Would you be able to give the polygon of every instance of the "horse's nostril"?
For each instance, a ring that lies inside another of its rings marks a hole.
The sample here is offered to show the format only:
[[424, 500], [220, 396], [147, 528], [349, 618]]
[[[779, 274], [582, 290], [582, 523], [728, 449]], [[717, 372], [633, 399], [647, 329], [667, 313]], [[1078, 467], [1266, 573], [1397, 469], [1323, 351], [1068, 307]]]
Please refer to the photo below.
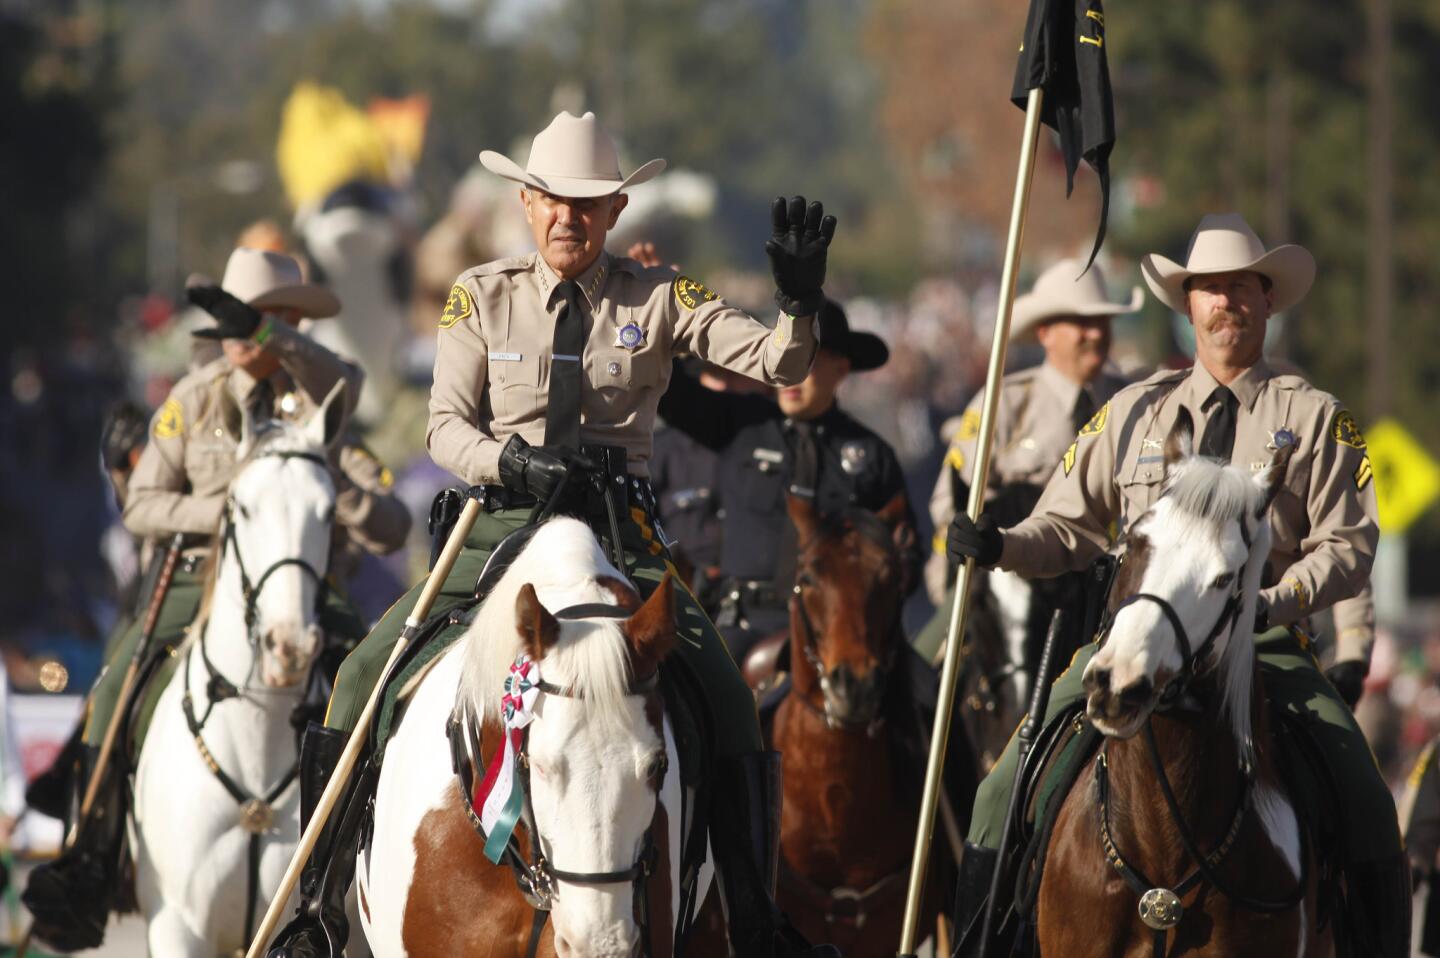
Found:
[[1109, 690], [1110, 684], [1110, 670], [1102, 668], [1097, 668], [1091, 670], [1085, 679], [1085, 685], [1093, 691], [1105, 692]]
[[1153, 691], [1153, 682], [1147, 677], [1141, 679], [1121, 692], [1119, 697], [1123, 706], [1134, 708], [1141, 707], [1150, 701]]

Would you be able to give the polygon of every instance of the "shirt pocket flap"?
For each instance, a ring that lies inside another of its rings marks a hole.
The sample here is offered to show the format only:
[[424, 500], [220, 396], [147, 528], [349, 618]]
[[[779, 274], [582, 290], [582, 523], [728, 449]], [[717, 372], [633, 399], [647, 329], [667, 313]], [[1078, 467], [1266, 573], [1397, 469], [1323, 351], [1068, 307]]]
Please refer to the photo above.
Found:
[[503, 388], [514, 386], [527, 386], [534, 387], [539, 384], [540, 362], [538, 356], [509, 352], [489, 352], [488, 357], [488, 367], [490, 379]]

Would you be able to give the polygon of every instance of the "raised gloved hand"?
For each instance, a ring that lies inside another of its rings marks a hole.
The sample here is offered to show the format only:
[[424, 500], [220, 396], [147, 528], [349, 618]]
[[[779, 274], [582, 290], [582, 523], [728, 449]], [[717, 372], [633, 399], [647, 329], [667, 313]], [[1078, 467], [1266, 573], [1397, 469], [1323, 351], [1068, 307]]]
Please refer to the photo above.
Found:
[[511, 491], [530, 495], [543, 502], [547, 500], [572, 469], [593, 469], [594, 465], [588, 458], [577, 452], [563, 447], [532, 446], [517, 433], [511, 437], [501, 451], [499, 462], [499, 473], [502, 484]]
[[810, 203], [807, 209], [803, 196], [794, 196], [788, 201], [778, 196], [772, 204], [772, 237], [765, 243], [777, 289], [774, 297], [779, 308], [791, 316], [809, 316], [818, 313], [824, 301], [822, 289], [826, 271], [827, 252], [836, 228], [836, 217], [824, 215], [823, 205], [819, 201]]
[[187, 296], [190, 302], [212, 315], [217, 321], [217, 325], [192, 331], [192, 335], [198, 338], [217, 339], [249, 339], [255, 334], [263, 318], [260, 312], [218, 286], [212, 285], [200, 285], [187, 288]]
[[1364, 681], [1368, 672], [1368, 664], [1358, 660], [1335, 662], [1324, 673], [1353, 712], [1364, 691]]
[[1003, 535], [990, 516], [982, 513], [978, 520], [973, 522], [965, 512], [959, 512], [952, 520], [947, 532], [946, 545], [947, 559], [954, 564], [973, 557], [977, 565], [988, 568], [994, 566], [1000, 559], [1003, 549]]

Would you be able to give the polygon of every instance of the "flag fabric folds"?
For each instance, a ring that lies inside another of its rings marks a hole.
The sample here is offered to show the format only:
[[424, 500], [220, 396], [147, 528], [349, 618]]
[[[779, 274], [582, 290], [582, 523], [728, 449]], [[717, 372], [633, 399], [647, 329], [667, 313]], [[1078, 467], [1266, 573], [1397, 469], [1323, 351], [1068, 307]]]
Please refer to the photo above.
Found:
[[1057, 131], [1067, 174], [1067, 197], [1073, 189], [1074, 174], [1082, 157], [1095, 170], [1101, 186], [1102, 206], [1095, 242], [1086, 269], [1095, 259], [1106, 235], [1110, 192], [1109, 159], [1115, 140], [1114, 110], [1105, 46], [1105, 22], [1101, 0], [1031, 0], [1011, 97], [1024, 110], [1030, 89], [1043, 88], [1041, 121]]

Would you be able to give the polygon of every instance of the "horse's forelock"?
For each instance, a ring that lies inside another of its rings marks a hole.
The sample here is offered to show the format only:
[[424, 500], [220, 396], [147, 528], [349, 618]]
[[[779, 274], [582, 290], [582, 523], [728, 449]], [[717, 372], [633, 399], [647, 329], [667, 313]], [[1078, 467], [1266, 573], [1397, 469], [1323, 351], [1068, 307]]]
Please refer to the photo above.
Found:
[[[553, 613], [568, 605], [594, 602], [626, 605], [617, 598], [614, 586], [624, 580], [606, 558], [590, 529], [578, 520], [563, 518], [548, 521], [535, 533], [485, 600], [466, 634], [461, 691], [488, 718], [498, 720], [505, 680], [523, 644], [515, 620], [516, 599], [523, 584], [532, 584], [543, 605]], [[541, 676], [584, 700], [587, 716], [606, 723], [624, 716], [630, 680], [630, 654], [620, 618], [579, 621], [562, 620], [560, 638], [540, 663]]]
[[1247, 517], [1253, 515], [1263, 500], [1264, 492], [1240, 469], [1202, 458], [1191, 458], [1176, 474], [1164, 494], [1174, 505], [1178, 511], [1188, 517], [1220, 524], [1238, 520], [1244, 522]]

